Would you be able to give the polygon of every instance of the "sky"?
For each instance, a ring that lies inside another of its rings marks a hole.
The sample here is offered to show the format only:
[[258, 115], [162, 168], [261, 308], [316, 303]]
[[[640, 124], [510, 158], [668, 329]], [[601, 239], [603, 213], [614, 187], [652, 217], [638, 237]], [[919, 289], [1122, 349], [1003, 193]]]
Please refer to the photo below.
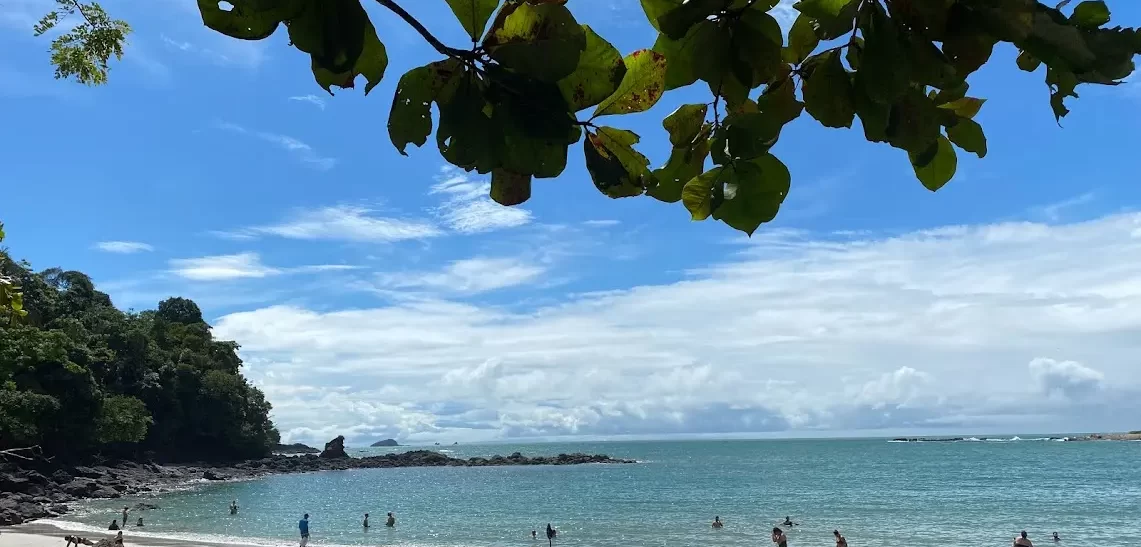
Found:
[[[194, 0], [106, 0], [103, 7], [135, 27], [125, 58], [112, 66], [109, 85], [95, 89], [52, 79], [47, 39], [31, 37], [31, 24], [52, 6], [50, 0], [0, 0], [0, 212], [11, 252], [41, 269], [56, 266], [85, 272], [123, 309], [147, 310], [168, 296], [189, 296], [201, 306], [217, 337], [240, 342], [245, 375], [266, 393], [285, 441], [319, 443], [341, 433], [356, 446], [391, 437], [410, 444], [585, 437], [719, 435], [801, 436], [971, 432], [1067, 432], [1136, 429], [1141, 402], [1141, 186], [1137, 182], [1141, 79], [1118, 87], [1082, 88], [1061, 128], [1051, 115], [1043, 75], [1017, 71], [1014, 50], [1002, 48], [972, 80], [972, 95], [989, 99], [977, 119], [986, 129], [990, 153], [983, 161], [960, 152], [958, 177], [935, 195], [916, 182], [904, 152], [864, 141], [861, 130], [827, 130], [805, 115], [786, 129], [774, 152], [789, 166], [794, 183], [779, 217], [750, 238], [714, 221], [694, 223], [682, 206], [642, 197], [611, 201], [592, 187], [577, 144], [561, 177], [536, 181], [532, 199], [520, 207], [502, 208], [487, 199], [488, 178], [449, 168], [432, 144], [401, 157], [388, 141], [386, 119], [399, 74], [438, 58], [409, 26], [374, 4], [367, 7], [391, 60], [385, 80], [366, 97], [359, 88], [329, 96], [312, 80], [307, 56], [289, 47], [283, 30], [263, 42], [236, 41], [202, 27]], [[652, 45], [654, 36], [635, 0], [570, 0], [571, 11], [625, 53]], [[695, 87], [669, 93], [651, 111], [611, 121], [642, 135], [641, 150], [658, 166], [670, 150], [660, 119], [683, 102], [706, 102], [708, 91]], [[401, 3], [446, 43], [463, 45], [464, 33], [441, 0], [415, 0]], [[1111, 0], [1115, 23], [1141, 27], [1141, 2]], [[782, 2], [774, 12], [788, 28], [791, 2]]]

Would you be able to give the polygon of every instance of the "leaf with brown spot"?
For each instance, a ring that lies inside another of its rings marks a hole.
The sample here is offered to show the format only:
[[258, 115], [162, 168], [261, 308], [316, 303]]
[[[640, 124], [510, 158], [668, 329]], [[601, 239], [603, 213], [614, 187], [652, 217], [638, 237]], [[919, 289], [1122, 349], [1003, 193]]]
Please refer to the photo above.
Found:
[[662, 96], [665, 86], [666, 56], [648, 49], [632, 52], [623, 61], [626, 67], [626, 73], [616, 91], [600, 103], [593, 117], [605, 115], [624, 114], [645, 111], [655, 105]]
[[615, 47], [597, 34], [588, 25], [582, 25], [586, 38], [586, 47], [579, 59], [578, 65], [574, 72], [557, 83], [560, 91], [572, 111], [576, 112], [598, 104], [616, 91], [627, 71], [621, 55]]

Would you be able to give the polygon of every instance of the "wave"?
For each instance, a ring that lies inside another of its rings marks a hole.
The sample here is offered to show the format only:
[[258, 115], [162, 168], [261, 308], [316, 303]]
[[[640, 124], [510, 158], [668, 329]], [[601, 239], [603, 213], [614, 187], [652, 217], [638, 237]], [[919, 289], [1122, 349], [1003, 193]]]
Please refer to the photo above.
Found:
[[943, 438], [928, 437], [906, 438], [897, 438], [886, 441], [892, 443], [950, 443], [973, 442], [1001, 443], [1024, 442], [1062, 442], [1070, 440], [1068, 437], [1038, 437], [1025, 439], [1018, 436], [1007, 437], [965, 437]]

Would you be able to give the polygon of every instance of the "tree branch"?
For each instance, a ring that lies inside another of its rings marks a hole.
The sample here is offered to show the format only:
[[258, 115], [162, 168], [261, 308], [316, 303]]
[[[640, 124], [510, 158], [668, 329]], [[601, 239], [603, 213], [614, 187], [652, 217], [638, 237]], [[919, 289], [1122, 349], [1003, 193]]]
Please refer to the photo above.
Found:
[[[14, 448], [10, 449], [0, 450], [0, 457], [6, 457], [10, 456], [24, 460], [31, 461], [37, 458], [45, 459], [50, 461], [50, 458], [43, 458], [39, 445], [35, 445], [37, 446]], [[25, 456], [19, 452], [30, 452], [32, 456]]]
[[475, 59], [475, 54], [471, 52], [454, 48], [447, 46], [429, 32], [426, 27], [400, 6], [393, 0], [375, 0], [381, 5], [393, 12], [411, 26], [440, 53], [447, 56], [468, 59]]

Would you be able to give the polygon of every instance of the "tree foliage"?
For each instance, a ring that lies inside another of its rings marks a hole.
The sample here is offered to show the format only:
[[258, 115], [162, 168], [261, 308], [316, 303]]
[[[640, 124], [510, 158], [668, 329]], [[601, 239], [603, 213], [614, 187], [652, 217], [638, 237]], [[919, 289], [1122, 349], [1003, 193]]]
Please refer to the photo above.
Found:
[[160, 303], [157, 311], [123, 313], [83, 273], [54, 268], [36, 272], [25, 262], [12, 262], [6, 252], [0, 252], [0, 274], [20, 285], [23, 291], [23, 322], [0, 326], [0, 449], [39, 444], [48, 456], [78, 457], [98, 451], [123, 456], [138, 456], [148, 452], [167, 460], [222, 460], [264, 456], [280, 437], [269, 418], [270, 406], [262, 393], [241, 377], [237, 343], [214, 339], [196, 304], [184, 298], [171, 298]]
[[79, 16], [80, 22], [52, 40], [50, 48], [52, 64], [56, 66], [55, 75], [57, 79], [75, 78], [78, 82], [87, 85], [98, 85], [106, 83], [109, 69], [109, 62], [112, 56], [117, 60], [122, 58], [127, 37], [132, 29], [125, 21], [112, 19], [97, 2], [85, 3], [78, 0], [56, 0], [57, 8], [44, 16], [33, 28], [35, 37], [50, 32], [65, 18]]
[[[393, 0], [375, 0], [410, 24], [444, 58], [406, 72], [399, 80], [387, 127], [393, 144], [404, 155], [409, 144], [422, 147], [433, 133], [432, 105], [437, 108], [436, 145], [447, 162], [466, 170], [491, 175], [491, 198], [504, 205], [520, 204], [530, 198], [532, 178], [554, 178], [565, 170], [570, 147], [581, 141], [587, 169], [598, 190], [612, 198], [646, 195], [665, 202], [682, 201], [694, 220], [712, 217], [749, 234], [776, 215], [790, 190], [789, 171], [771, 151], [785, 126], [803, 113], [828, 128], [851, 128], [858, 121], [867, 140], [896, 148], [908, 159], [922, 185], [935, 192], [954, 177], [959, 149], [983, 157], [988, 152], [984, 130], [973, 118], [985, 100], [968, 96], [969, 77], [987, 63], [996, 45], [1006, 43], [1019, 49], [1018, 69], [1043, 73], [1051, 107], [1058, 121], [1069, 112], [1066, 102], [1081, 84], [1116, 85], [1134, 71], [1133, 57], [1141, 51], [1141, 31], [1109, 26], [1110, 12], [1104, 0], [1081, 1], [1068, 13], [1034, 0], [800, 0], [787, 41], [771, 11], [777, 0], [640, 0], [648, 21], [659, 34], [653, 46], [624, 56], [590, 27], [579, 24], [561, 0], [446, 0], [473, 43], [469, 49], [445, 45]], [[292, 45], [310, 55], [313, 77], [324, 89], [353, 87], [358, 76], [364, 76], [366, 94], [383, 77], [389, 59], [360, 0], [197, 0], [205, 25], [238, 39], [261, 40], [285, 25]], [[672, 145], [667, 162], [655, 170], [637, 148], [641, 136], [616, 126], [618, 116], [644, 111], [656, 105], [666, 91], [697, 84], [709, 87], [709, 103], [679, 106], [663, 123]]]

